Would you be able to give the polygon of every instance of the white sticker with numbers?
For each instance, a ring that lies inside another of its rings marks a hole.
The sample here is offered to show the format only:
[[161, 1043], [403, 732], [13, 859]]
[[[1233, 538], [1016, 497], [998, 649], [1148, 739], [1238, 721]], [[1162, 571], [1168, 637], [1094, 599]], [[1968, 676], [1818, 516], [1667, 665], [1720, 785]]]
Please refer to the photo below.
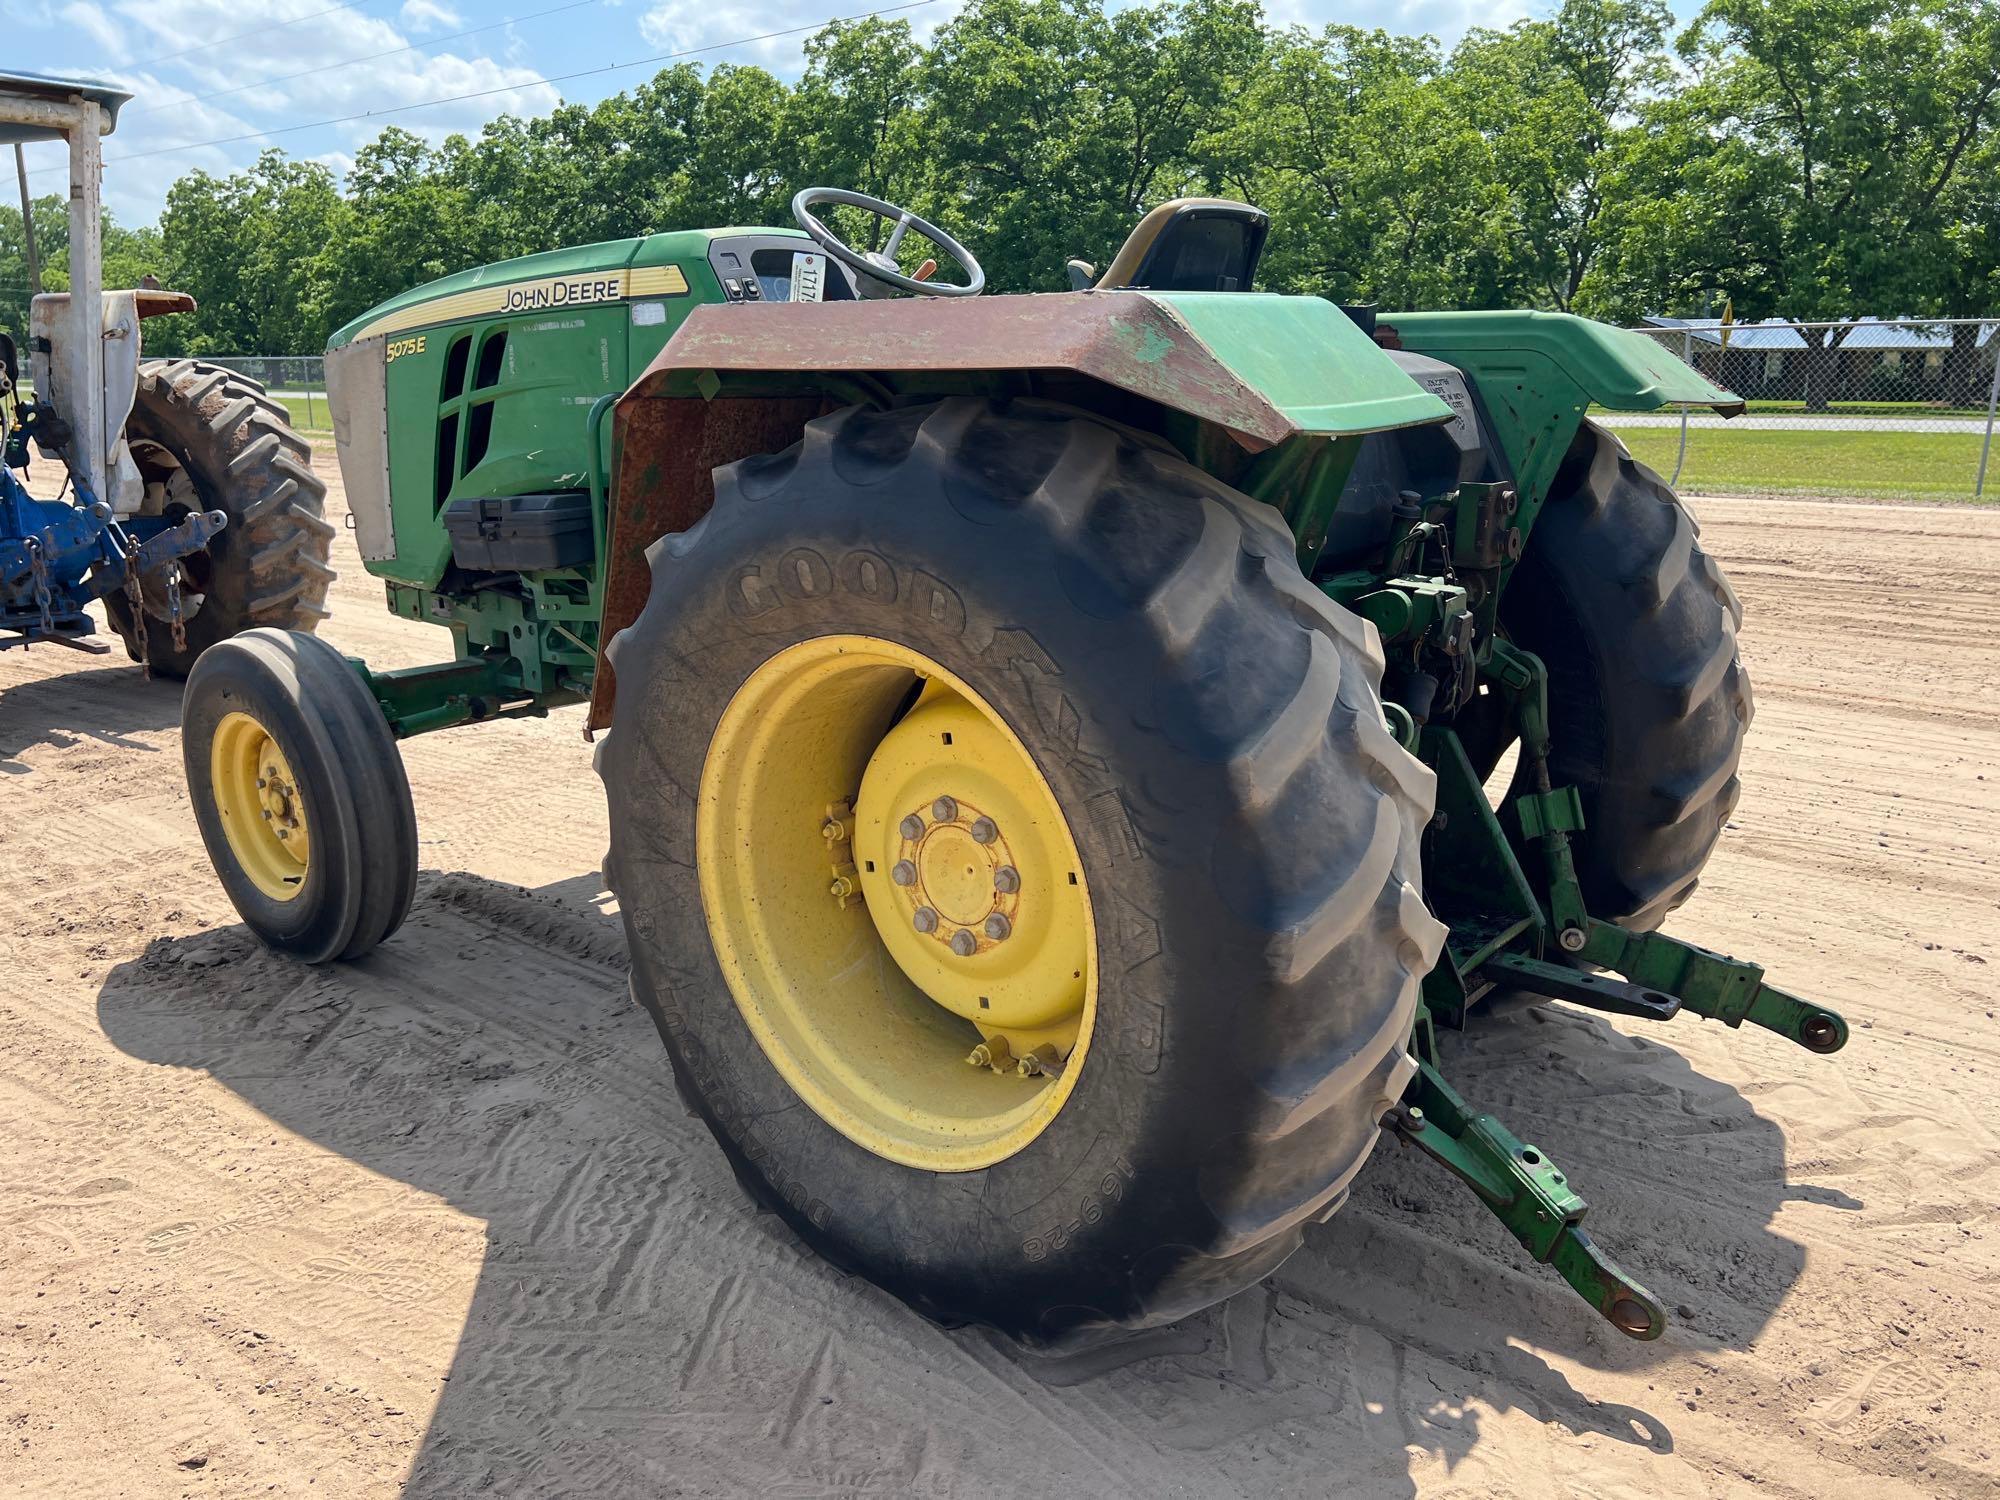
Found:
[[790, 285], [790, 300], [794, 302], [819, 302], [823, 300], [827, 261], [826, 255], [810, 252], [794, 252]]

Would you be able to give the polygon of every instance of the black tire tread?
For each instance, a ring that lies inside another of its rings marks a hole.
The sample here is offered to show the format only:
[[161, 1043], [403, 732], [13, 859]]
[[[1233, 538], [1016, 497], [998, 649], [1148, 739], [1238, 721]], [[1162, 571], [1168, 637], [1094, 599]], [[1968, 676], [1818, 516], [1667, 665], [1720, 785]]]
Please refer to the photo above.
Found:
[[[1445, 935], [1422, 901], [1419, 835], [1430, 814], [1435, 782], [1386, 730], [1377, 696], [1384, 661], [1373, 627], [1337, 608], [1298, 574], [1293, 540], [1278, 515], [1186, 463], [1090, 419], [1072, 420], [1044, 473], [977, 470], [966, 455], [1034, 451], [1048, 420], [968, 397], [889, 413], [851, 407], [813, 421], [790, 451], [717, 469], [715, 509], [701, 523], [650, 548], [652, 587], [647, 609], [607, 647], [620, 682], [618, 717], [639, 714], [649, 668], [675, 658], [671, 600], [704, 583], [704, 542], [714, 523], [747, 506], [799, 506], [834, 489], [895, 495], [898, 506], [945, 503], [939, 496], [1002, 489], [982, 555], [1029, 568], [1058, 553], [1073, 568], [1095, 567], [1094, 593], [1132, 597], [1163, 658], [1214, 666], [1240, 663], [1263, 629], [1309, 632], [1304, 671], [1286, 684], [1249, 672], [1256, 695], [1225, 716], [1213, 703], [1189, 706], [1184, 729], [1162, 710], [1161, 734], [1232, 787], [1230, 838], [1271, 878], [1262, 898], [1262, 968], [1216, 1002], [1256, 1015], [1259, 1043], [1234, 1062], [1253, 1128], [1227, 1142], [1210, 1142], [1200, 1193], [1208, 1222], [1178, 1224], [1156, 1249], [1178, 1266], [1152, 1286], [1143, 1308], [1099, 1309], [1068, 1333], [1160, 1323], [1221, 1298], [1266, 1274], [1297, 1245], [1305, 1225], [1337, 1208], [1374, 1139], [1378, 1092], [1403, 1055], [1420, 983]], [[627, 789], [652, 769], [636, 733], [616, 723], [596, 754], [611, 810], [613, 844], [605, 872], [628, 917], [643, 900], [645, 849], [628, 836]], [[683, 1098], [708, 1122], [749, 1192], [836, 1264], [854, 1261], [853, 1247], [829, 1239], [774, 1190], [710, 1106], [675, 1034], [661, 1021]], [[1141, 576], [1129, 571], [1148, 513], [1117, 504], [1112, 480], [1163, 505], [1185, 505], [1200, 520], [1190, 545]], [[1371, 810], [1347, 845], [1316, 859], [1290, 852], [1315, 838], [1314, 809], [1332, 786]], [[1365, 1035], [1338, 1024], [1328, 997], [1341, 992], [1372, 996]], [[929, 1314], [951, 1322], [984, 1314], [931, 1303], [862, 1266]], [[634, 991], [661, 1018], [644, 960], [634, 964]], [[1047, 1339], [1053, 1329], [1030, 1318], [1010, 1331]]]
[[[406, 917], [414, 894], [419, 849], [413, 803], [398, 746], [379, 707], [337, 648], [306, 633], [257, 627], [220, 643], [201, 657], [187, 687], [183, 722], [206, 721], [195, 709], [213, 702], [222, 689], [257, 680], [273, 690], [286, 724], [266, 727], [298, 736], [312, 747], [311, 759], [293, 766], [303, 780], [315, 762], [328, 782], [321, 805], [325, 816], [314, 830], [313, 859], [327, 861], [326, 917], [301, 930], [280, 932], [263, 926], [254, 902], [247, 907], [228, 880], [223, 883], [258, 936], [310, 963], [358, 958], [392, 934]], [[226, 838], [213, 822], [205, 793], [195, 797], [198, 822], [213, 863], [232, 861]], [[190, 786], [202, 786], [207, 773], [208, 744], [184, 731], [184, 753]]]
[[[149, 438], [162, 441], [199, 475], [204, 504], [229, 514], [229, 526], [211, 545], [215, 577], [199, 614], [189, 622], [189, 649], [176, 653], [164, 622], [148, 619], [145, 653], [157, 675], [185, 677], [203, 648], [239, 632], [262, 627], [310, 632], [325, 615], [334, 528], [324, 518], [326, 486], [312, 471], [310, 445], [291, 427], [286, 409], [267, 396], [262, 385], [229, 369], [193, 359], [142, 360], [133, 419]], [[122, 593], [106, 597], [108, 615], [134, 660], [140, 659], [139, 627]]]
[[1638, 931], [1652, 930], [1689, 897], [1741, 793], [1737, 769], [1754, 702], [1736, 642], [1742, 606], [1718, 565], [1699, 545], [1697, 525], [1666, 483], [1602, 427], [1585, 421], [1560, 471], [1501, 607], [1501, 619], [1515, 641], [1541, 654], [1550, 672], [1552, 750], [1550, 770], [1554, 782], [1579, 787], [1587, 826], [1574, 843], [1577, 867], [1592, 914]]

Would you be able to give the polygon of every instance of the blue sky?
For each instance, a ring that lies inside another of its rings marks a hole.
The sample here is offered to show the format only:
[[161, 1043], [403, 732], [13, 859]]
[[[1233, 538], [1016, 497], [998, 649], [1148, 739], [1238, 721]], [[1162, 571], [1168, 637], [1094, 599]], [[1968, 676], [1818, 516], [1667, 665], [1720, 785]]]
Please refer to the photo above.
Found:
[[[105, 202], [122, 223], [153, 222], [172, 178], [196, 167], [221, 174], [248, 164], [265, 144], [345, 170], [355, 149], [391, 121], [435, 139], [476, 128], [499, 113], [541, 113], [560, 100], [592, 102], [649, 77], [657, 63], [553, 83], [566, 74], [702, 47], [698, 61], [760, 64], [789, 79], [800, 69], [805, 31], [751, 42], [743, 39], [860, 13], [897, 0], [357, 0], [337, 7], [334, 0], [3, 0], [0, 33], [9, 61], [36, 71], [111, 80], [134, 94], [106, 148]], [[1457, 39], [1470, 25], [1503, 25], [1540, 7], [1534, 0], [1264, 0], [1273, 21], [1318, 26], [1334, 20]], [[218, 145], [196, 144], [468, 93], [482, 98]], [[63, 188], [60, 149], [30, 147], [31, 188], [38, 195]], [[960, 0], [930, 0], [904, 13], [921, 35], [949, 17]]]

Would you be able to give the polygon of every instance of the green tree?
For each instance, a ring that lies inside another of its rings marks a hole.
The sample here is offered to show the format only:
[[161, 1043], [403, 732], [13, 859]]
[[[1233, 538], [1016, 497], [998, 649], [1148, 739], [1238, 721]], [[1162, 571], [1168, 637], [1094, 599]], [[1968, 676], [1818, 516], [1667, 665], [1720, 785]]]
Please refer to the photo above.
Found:
[[1296, 28], [1280, 38], [1228, 127], [1207, 144], [1230, 190], [1272, 212], [1273, 224], [1265, 276], [1272, 286], [1396, 308], [1495, 304], [1518, 299], [1519, 275], [1509, 259], [1505, 189], [1498, 178], [1492, 145], [1460, 108], [1434, 42], [1335, 25], [1316, 35]]
[[1549, 19], [1520, 22], [1505, 32], [1475, 31], [1452, 53], [1447, 70], [1450, 97], [1489, 141], [1494, 173], [1507, 192], [1509, 230], [1518, 272], [1534, 299], [1566, 311], [1589, 297], [1592, 276], [1604, 247], [1608, 184], [1647, 132], [1641, 112], [1668, 87], [1671, 69], [1664, 48], [1671, 14], [1662, 0], [1565, 0]]
[[[248, 171], [220, 179], [199, 171], [179, 179], [169, 190], [149, 269], [171, 288], [191, 293], [198, 300], [195, 313], [149, 322], [144, 332], [146, 347], [153, 352], [240, 354], [296, 351], [318, 347], [323, 313], [311, 275], [313, 263], [348, 214], [329, 169], [322, 164], [291, 160], [281, 151], [267, 150]], [[107, 284], [112, 284], [112, 240], [106, 239]], [[138, 256], [129, 256], [135, 273], [140, 269]], [[137, 273], [120, 279], [136, 285]]]
[[[1950, 0], [1713, 0], [1678, 42], [1690, 83], [1675, 98], [1658, 100], [1647, 113], [1651, 136], [1617, 181], [1616, 233], [1598, 305], [1625, 311], [1707, 310], [1730, 298], [1739, 316], [1823, 320], [1865, 313], [1974, 314], [1991, 310], [1995, 281], [1991, 224], [1993, 126], [2000, 117], [2000, 13]], [[1835, 338], [1812, 331], [1808, 399], [1823, 402]], [[1969, 332], [1954, 366], [1972, 370]]]

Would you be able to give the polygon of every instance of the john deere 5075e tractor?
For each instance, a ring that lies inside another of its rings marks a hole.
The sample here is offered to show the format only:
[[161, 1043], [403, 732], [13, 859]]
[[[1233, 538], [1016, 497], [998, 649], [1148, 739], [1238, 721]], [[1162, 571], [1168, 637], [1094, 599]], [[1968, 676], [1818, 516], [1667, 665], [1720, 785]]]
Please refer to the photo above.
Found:
[[[1641, 338], [1570, 317], [1524, 312], [1370, 316], [1251, 288], [1268, 221], [1245, 204], [1179, 200], [1148, 213], [1109, 268], [1069, 294], [985, 297], [975, 258], [938, 229], [889, 203], [817, 188], [794, 203], [801, 228], [673, 232], [491, 265], [408, 292], [338, 332], [327, 356], [341, 467], [360, 553], [397, 613], [450, 631], [450, 661], [379, 673], [309, 636], [254, 630], [201, 656], [185, 700], [186, 763], [203, 836], [236, 907], [264, 939], [311, 962], [361, 955], [397, 928], [412, 896], [416, 829], [397, 738], [585, 702], [613, 828], [607, 868], [632, 949], [634, 990], [659, 1024], [679, 1083], [752, 1194], [834, 1261], [863, 1271], [926, 1312], [1057, 1345], [1172, 1319], [1263, 1277], [1341, 1202], [1386, 1132], [1438, 1158], [1623, 1333], [1657, 1337], [1660, 1304], [1592, 1245], [1570, 1176], [1462, 1099], [1439, 1073], [1434, 1036], [1502, 989], [1633, 1016], [1753, 1022], [1820, 1053], [1845, 1043], [1841, 1018], [1765, 984], [1760, 968], [1661, 936], [1731, 812], [1751, 695], [1735, 651], [1739, 605], [1675, 497], [1584, 412], [1736, 401]], [[829, 226], [828, 202], [884, 216], [886, 249], [857, 252]], [[1482, 788], [1511, 750], [1518, 766], [1496, 807]], [[914, 233], [960, 273], [911, 265]]]

